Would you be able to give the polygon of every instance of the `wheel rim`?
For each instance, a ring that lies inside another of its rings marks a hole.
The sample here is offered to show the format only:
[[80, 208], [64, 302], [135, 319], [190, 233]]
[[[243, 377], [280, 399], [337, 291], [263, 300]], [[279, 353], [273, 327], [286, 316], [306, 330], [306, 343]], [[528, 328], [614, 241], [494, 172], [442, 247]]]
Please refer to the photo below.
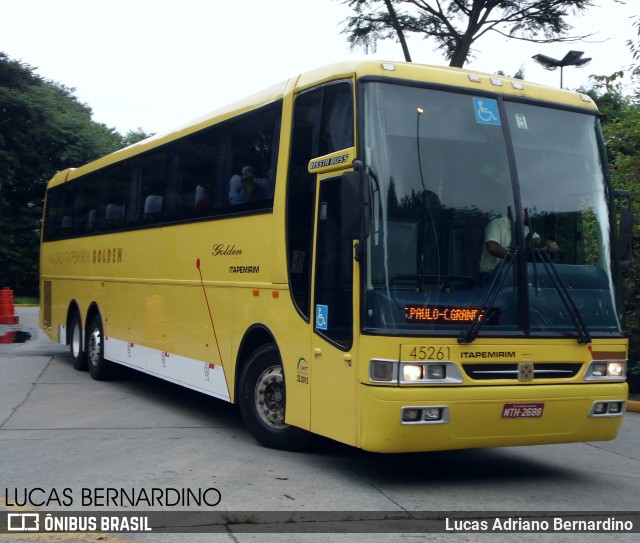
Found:
[[288, 426], [284, 423], [285, 405], [285, 390], [282, 366], [273, 366], [268, 368], [262, 373], [257, 381], [254, 394], [255, 407], [261, 419], [269, 426], [276, 429], [284, 428]]
[[94, 328], [91, 333], [89, 337], [87, 353], [87, 358], [89, 363], [93, 366], [97, 366], [100, 360], [101, 344], [101, 334], [99, 328]]
[[74, 358], [78, 358], [81, 353], [81, 333], [80, 326], [76, 322], [72, 331], [71, 343], [72, 355]]

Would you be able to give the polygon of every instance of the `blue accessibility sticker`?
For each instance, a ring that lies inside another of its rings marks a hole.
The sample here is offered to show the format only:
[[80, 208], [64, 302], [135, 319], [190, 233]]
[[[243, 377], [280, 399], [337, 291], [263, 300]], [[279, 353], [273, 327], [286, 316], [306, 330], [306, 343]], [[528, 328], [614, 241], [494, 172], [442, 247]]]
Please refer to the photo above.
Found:
[[492, 99], [473, 97], [473, 101], [475, 113], [476, 122], [480, 124], [499, 125], [501, 124], [497, 101]]
[[316, 329], [321, 330], [328, 330], [328, 305], [316, 305]]

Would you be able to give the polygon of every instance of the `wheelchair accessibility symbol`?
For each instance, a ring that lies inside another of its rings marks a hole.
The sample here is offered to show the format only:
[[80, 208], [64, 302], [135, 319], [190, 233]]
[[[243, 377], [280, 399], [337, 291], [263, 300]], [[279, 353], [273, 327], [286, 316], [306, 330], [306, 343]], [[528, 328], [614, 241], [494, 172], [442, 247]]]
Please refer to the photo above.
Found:
[[478, 124], [501, 125], [497, 102], [491, 99], [473, 97], [473, 101], [475, 112], [476, 120]]
[[328, 330], [328, 305], [316, 305], [316, 329], [321, 330]]

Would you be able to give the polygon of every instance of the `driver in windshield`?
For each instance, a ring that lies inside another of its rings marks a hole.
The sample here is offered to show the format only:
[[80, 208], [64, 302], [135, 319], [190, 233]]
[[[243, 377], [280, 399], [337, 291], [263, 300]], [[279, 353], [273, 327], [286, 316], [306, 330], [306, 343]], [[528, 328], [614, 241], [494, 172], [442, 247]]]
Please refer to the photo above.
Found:
[[[513, 221], [510, 207], [509, 206], [507, 216], [501, 216], [495, 218], [489, 222], [485, 230], [485, 235], [480, 264], [480, 272], [483, 277], [488, 277], [504, 258], [509, 258], [511, 254], [508, 249], [512, 243], [512, 239]], [[559, 248], [556, 242], [551, 240], [546, 240], [537, 233], [533, 231], [531, 238], [534, 246], [538, 248], [542, 248], [546, 247], [552, 253], [558, 252]], [[529, 223], [528, 207], [523, 207], [523, 214], [524, 236], [528, 237], [530, 232]]]

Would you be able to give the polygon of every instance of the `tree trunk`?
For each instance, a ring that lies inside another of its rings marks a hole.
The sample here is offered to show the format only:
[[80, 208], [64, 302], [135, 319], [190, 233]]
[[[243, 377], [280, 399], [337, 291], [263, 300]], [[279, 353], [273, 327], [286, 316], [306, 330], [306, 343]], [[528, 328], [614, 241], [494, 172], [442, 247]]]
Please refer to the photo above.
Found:
[[391, 0], [384, 0], [389, 13], [391, 18], [392, 24], [398, 36], [404, 55], [406, 62], [412, 62], [407, 43], [406, 42], [404, 34], [397, 17], [397, 15], [393, 6]]
[[471, 48], [472, 40], [465, 35], [463, 35], [460, 40], [456, 44], [455, 48], [453, 51], [450, 61], [450, 66], [455, 67], [462, 68], [466, 61], [469, 54]]

